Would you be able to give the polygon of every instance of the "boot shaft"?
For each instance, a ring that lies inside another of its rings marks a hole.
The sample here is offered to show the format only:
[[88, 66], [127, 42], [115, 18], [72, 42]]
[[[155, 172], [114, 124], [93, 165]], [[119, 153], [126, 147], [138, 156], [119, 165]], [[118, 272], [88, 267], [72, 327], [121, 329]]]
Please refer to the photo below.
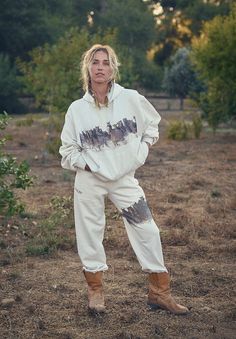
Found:
[[104, 297], [103, 290], [102, 280], [103, 272], [99, 272], [101, 271], [95, 273], [84, 271], [84, 275], [86, 279], [88, 286], [88, 306], [90, 311], [96, 312], [100, 313], [105, 311]]
[[168, 273], [167, 272], [164, 272], [160, 273], [150, 273], [149, 276], [149, 291], [155, 294], [166, 294], [170, 293], [170, 277]]
[[102, 271], [94, 272], [96, 273], [85, 271], [84, 270], [84, 275], [88, 285], [88, 287], [94, 290], [102, 288], [102, 281], [103, 273]]

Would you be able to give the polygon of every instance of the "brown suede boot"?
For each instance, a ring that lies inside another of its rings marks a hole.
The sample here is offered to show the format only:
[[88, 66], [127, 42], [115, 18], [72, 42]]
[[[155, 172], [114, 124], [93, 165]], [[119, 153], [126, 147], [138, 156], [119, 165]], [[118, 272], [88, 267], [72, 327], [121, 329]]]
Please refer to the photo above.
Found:
[[189, 313], [189, 312], [188, 308], [183, 306], [176, 303], [174, 299], [171, 295], [170, 288], [170, 277], [168, 273], [164, 272], [162, 273], [153, 273], [149, 274], [149, 286], [148, 305], [153, 309], [161, 308], [171, 312], [171, 313], [179, 315], [183, 315]]
[[102, 282], [102, 278], [103, 272], [100, 271], [95, 273], [84, 271], [84, 273], [88, 286], [88, 300], [89, 304], [88, 307], [90, 311], [100, 313], [105, 311], [104, 298]]

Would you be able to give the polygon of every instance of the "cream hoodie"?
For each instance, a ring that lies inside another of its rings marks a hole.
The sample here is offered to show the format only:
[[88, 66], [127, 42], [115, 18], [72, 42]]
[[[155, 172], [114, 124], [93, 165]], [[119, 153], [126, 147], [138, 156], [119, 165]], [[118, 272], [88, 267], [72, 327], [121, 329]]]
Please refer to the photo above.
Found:
[[62, 157], [61, 163], [63, 168], [76, 171], [84, 170], [86, 163], [95, 175], [104, 181], [116, 180], [143, 165], [148, 155], [148, 147], [147, 142], [153, 144], [159, 139], [158, 126], [161, 119], [158, 113], [145, 97], [141, 95], [135, 90], [126, 89], [115, 83], [112, 87], [108, 95], [108, 107], [102, 106], [101, 109], [95, 106], [94, 99], [88, 92], [80, 99], [73, 102], [70, 106], [65, 117], [65, 123], [61, 135], [62, 145], [59, 150]]

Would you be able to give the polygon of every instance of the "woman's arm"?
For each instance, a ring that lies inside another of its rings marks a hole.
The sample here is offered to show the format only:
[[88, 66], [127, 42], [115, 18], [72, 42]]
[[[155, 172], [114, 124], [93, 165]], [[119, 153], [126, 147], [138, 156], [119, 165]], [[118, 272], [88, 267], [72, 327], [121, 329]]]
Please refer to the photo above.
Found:
[[142, 141], [146, 142], [148, 145], [150, 147], [159, 140], [159, 130], [158, 126], [161, 119], [160, 115], [152, 105], [145, 97], [140, 95], [140, 101], [143, 118], [144, 123], [145, 127], [142, 138]]
[[75, 171], [77, 170], [77, 168], [85, 169], [86, 163], [83, 157], [82, 153], [82, 149], [80, 145], [79, 145], [77, 141], [77, 137], [74, 125], [73, 119], [70, 108], [66, 114], [65, 118], [65, 122], [62, 130], [61, 137], [62, 146], [60, 147], [59, 152], [62, 155], [61, 164], [63, 168]]

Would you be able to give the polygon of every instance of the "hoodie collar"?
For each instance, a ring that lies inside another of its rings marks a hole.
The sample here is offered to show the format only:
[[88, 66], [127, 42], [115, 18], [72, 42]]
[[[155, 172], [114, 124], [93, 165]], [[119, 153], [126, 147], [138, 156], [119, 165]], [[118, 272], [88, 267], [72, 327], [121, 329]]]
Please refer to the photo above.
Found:
[[[125, 88], [116, 83], [113, 83], [113, 84], [110, 91], [109, 92], [107, 98], [108, 96], [108, 101], [109, 103], [113, 101], [120, 93], [120, 92]], [[83, 99], [89, 102], [94, 103], [94, 99], [91, 94], [87, 91], [86, 92], [83, 97]]]

